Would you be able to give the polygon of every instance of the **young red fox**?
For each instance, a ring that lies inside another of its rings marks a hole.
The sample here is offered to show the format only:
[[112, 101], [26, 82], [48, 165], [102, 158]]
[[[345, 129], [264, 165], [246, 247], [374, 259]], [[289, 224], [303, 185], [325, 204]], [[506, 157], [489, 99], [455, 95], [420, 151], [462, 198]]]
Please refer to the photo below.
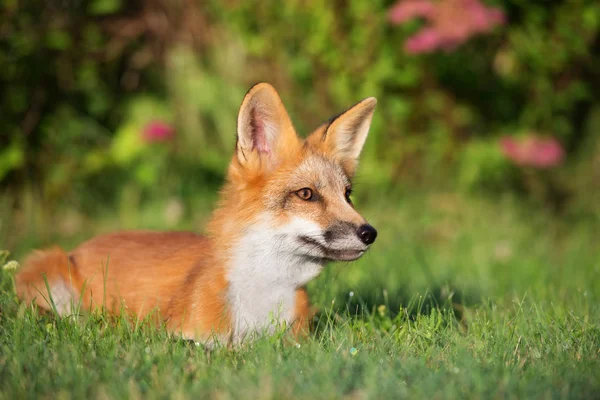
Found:
[[297, 334], [307, 332], [310, 309], [305, 285], [320, 273], [327, 260], [357, 260], [375, 240], [377, 233], [353, 207], [350, 200], [351, 184], [359, 155], [366, 139], [376, 103], [376, 98], [367, 98], [320, 127], [305, 140], [299, 138], [275, 89], [265, 82], [254, 86], [245, 96], [238, 115], [236, 150], [229, 167], [219, 206], [208, 226], [208, 236], [182, 232], [122, 232], [95, 237], [68, 253], [57, 247], [32, 253], [16, 276], [17, 293], [21, 298], [50, 310], [50, 297], [60, 315], [69, 314], [73, 305], [81, 304], [85, 309], [104, 307], [113, 313], [119, 313], [122, 307], [135, 316], [142, 317], [157, 309], [170, 330], [186, 338], [206, 342], [214, 338], [237, 343], [250, 334], [272, 329], [278, 323], [286, 323]]

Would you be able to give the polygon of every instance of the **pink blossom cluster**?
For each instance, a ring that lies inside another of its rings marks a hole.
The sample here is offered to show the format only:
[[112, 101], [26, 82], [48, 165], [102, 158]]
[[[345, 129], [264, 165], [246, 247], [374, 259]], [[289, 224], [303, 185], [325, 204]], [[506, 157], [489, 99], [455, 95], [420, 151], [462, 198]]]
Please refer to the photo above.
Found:
[[389, 20], [394, 24], [400, 24], [415, 18], [422, 18], [429, 22], [427, 26], [409, 38], [405, 43], [405, 49], [408, 54], [428, 53], [440, 49], [448, 51], [452, 50], [475, 35], [489, 32], [495, 27], [505, 23], [505, 14], [498, 8], [487, 7], [478, 0], [401, 0], [389, 9]]
[[160, 142], [164, 142], [168, 141], [174, 137], [175, 131], [173, 127], [169, 124], [163, 121], [156, 120], [152, 121], [145, 125], [142, 131], [142, 136], [145, 141], [149, 143]]
[[500, 144], [503, 154], [516, 165], [521, 166], [525, 166], [543, 169], [553, 167], [561, 164], [564, 158], [564, 150], [561, 144], [554, 138], [545, 138], [534, 135], [529, 135], [519, 140], [512, 137], [505, 137], [501, 139]]

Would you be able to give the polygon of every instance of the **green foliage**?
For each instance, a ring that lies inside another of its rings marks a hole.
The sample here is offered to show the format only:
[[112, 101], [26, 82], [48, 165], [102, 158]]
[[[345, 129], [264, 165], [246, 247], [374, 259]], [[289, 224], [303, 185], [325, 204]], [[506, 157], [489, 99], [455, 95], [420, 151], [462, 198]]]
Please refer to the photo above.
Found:
[[13, 139], [13, 141], [5, 148], [0, 152], [0, 181], [11, 171], [18, 168], [22, 167], [24, 159], [24, 153], [23, 149], [18, 140]]
[[[448, 182], [464, 187], [514, 187], [500, 182], [503, 175], [519, 181], [521, 175], [508, 174], [492, 144], [497, 136], [528, 131], [559, 137], [573, 159], [589, 135], [585, 128], [598, 101], [600, 6], [590, 1], [533, 2], [495, 1], [507, 14], [508, 24], [489, 35], [473, 39], [453, 51], [414, 56], [403, 52], [403, 41], [420, 26], [417, 22], [394, 26], [386, 18], [390, 2], [353, 0], [344, 5], [335, 2], [263, 1], [182, 3], [151, 0], [148, 8], [115, 0], [89, 0], [81, 2], [57, 2], [43, 9], [30, 2], [5, 2], [0, 8], [6, 18], [0, 41], [0, 123], [4, 127], [0, 139], [0, 184], [19, 190], [32, 185], [45, 195], [48, 208], [65, 198], [81, 201], [78, 188], [93, 186], [99, 177], [132, 185], [137, 190], [159, 186], [172, 191], [182, 182], [173, 182], [173, 175], [192, 173], [185, 167], [194, 164], [207, 174], [221, 174], [230, 156], [235, 137], [235, 115], [244, 92], [252, 83], [265, 80], [276, 84], [300, 132], [305, 134], [324, 120], [366, 96], [377, 96], [379, 105], [362, 162], [361, 179], [383, 186], [414, 182], [433, 184]], [[147, 122], [162, 117], [176, 128], [176, 139], [163, 150], [141, 144], [140, 133]], [[118, 188], [99, 185], [98, 196], [108, 203], [117, 197]], [[145, 24], [146, 18], [165, 20], [163, 28]], [[489, 186], [476, 181], [497, 180]]]
[[94, 0], [89, 3], [87, 8], [88, 12], [92, 15], [102, 15], [111, 14], [119, 11], [122, 9], [121, 0]]
[[461, 189], [471, 191], [488, 191], [494, 193], [511, 187], [511, 182], [515, 175], [515, 169], [501, 152], [497, 139], [481, 139], [471, 141], [464, 146], [462, 155], [460, 159], [458, 178], [458, 184]]
[[582, 108], [598, 101], [596, 84], [587, 79], [596, 74], [599, 58], [597, 43], [600, 26], [600, 6], [591, 2], [574, 2], [566, 1], [558, 4], [553, 8], [548, 9], [540, 5], [528, 7], [524, 4], [517, 10], [522, 12], [520, 23], [508, 32], [502, 60], [498, 60], [498, 73], [513, 85], [525, 88], [525, 102], [518, 116], [521, 124], [528, 127], [541, 130], [562, 138], [567, 142], [574, 143], [578, 139], [582, 121], [577, 120]]

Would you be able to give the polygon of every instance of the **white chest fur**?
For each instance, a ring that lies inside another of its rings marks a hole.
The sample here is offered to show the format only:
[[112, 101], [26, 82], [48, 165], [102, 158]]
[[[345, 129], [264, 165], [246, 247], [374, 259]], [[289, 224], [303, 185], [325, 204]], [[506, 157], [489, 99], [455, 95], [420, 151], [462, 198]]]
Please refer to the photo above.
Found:
[[230, 288], [228, 293], [234, 332], [234, 341], [240, 341], [247, 335], [257, 332], [272, 332], [277, 325], [284, 322], [289, 325], [294, 319], [296, 290], [317, 276], [322, 269], [322, 263], [297, 253], [298, 246], [297, 235], [320, 233], [320, 228], [312, 222], [300, 219], [294, 219], [282, 226], [275, 228], [268, 216], [264, 216], [259, 222], [249, 227], [234, 249], [233, 256], [230, 262], [229, 275]]

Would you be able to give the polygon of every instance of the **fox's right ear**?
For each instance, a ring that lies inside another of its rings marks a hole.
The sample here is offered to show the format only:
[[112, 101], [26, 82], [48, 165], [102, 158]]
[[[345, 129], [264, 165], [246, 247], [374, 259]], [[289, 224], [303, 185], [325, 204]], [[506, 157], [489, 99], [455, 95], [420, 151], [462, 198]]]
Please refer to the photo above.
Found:
[[242, 165], [257, 168], [271, 167], [277, 164], [284, 155], [283, 152], [297, 145], [299, 141], [287, 112], [276, 90], [269, 83], [259, 83], [252, 87], [246, 95], [240, 108], [237, 123], [237, 137], [236, 154], [239, 161]]

